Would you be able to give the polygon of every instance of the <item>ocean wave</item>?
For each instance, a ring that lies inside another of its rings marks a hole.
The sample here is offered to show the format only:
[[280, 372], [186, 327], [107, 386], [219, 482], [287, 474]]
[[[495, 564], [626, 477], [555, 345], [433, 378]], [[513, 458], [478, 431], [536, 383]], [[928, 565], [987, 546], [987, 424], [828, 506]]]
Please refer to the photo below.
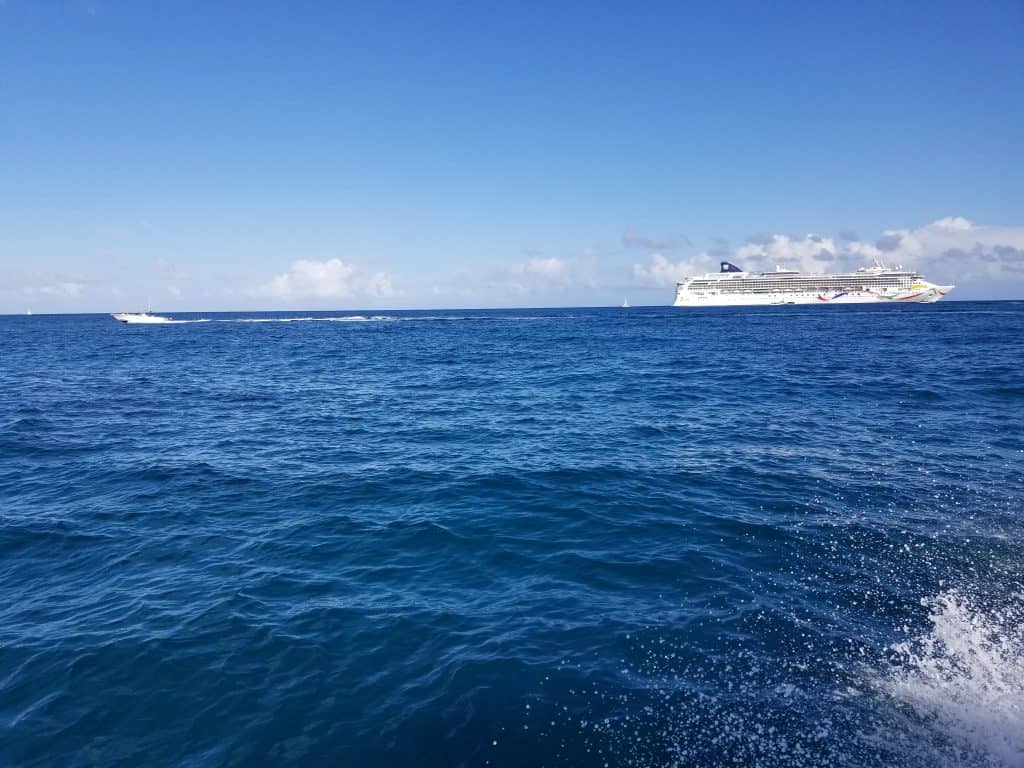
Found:
[[1021, 410], [1024, 313], [961, 315], [942, 304], [909, 311], [776, 313], [584, 310], [244, 312], [208, 316], [194, 329], [136, 334], [99, 315], [0, 320], [0, 680], [4, 680], [0, 764], [30, 767], [90, 762], [121, 768], [160, 760], [169, 764], [303, 765], [331, 760], [363, 766], [539, 765], [697, 768], [710, 765], [875, 768], [1020, 768], [1022, 506], [1024, 434], [1011, 415]]
[[[904, 641], [890, 645], [876, 662], [866, 663], [872, 640], [862, 637], [822, 644], [807, 641], [777, 654], [771, 662], [753, 646], [740, 642], [719, 652], [705, 657], [687, 641], [672, 640], [661, 632], [644, 631], [624, 637], [627, 647], [616, 677], [597, 678], [584, 662], [568, 658], [547, 677], [521, 719], [523, 724], [543, 727], [560, 739], [559, 758], [572, 764], [571, 750], [580, 748], [613, 764], [683, 768], [711, 765], [831, 766], [900, 766], [904, 768], [1021, 768], [1024, 764], [1024, 601], [1020, 592], [1001, 608], [983, 608], [963, 591], [951, 590], [920, 601], [928, 611], [930, 628]], [[723, 611], [717, 619], [709, 607], [703, 610], [708, 620], [719, 625], [732, 611]]]
[[985, 765], [1018, 768], [1024, 765], [1024, 593], [1015, 593], [1010, 602], [998, 608], [984, 607], [961, 591], [948, 591], [921, 601], [929, 612], [930, 630], [892, 646], [892, 666], [871, 679], [872, 685], [892, 702], [897, 718], [872, 736], [917, 752], [927, 750], [936, 765]]

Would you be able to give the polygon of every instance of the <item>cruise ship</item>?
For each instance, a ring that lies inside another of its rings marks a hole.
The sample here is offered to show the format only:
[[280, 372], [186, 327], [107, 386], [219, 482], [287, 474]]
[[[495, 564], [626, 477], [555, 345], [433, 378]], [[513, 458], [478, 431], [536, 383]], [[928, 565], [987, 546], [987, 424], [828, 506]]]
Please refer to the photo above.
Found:
[[937, 285], [926, 281], [918, 272], [905, 270], [899, 266], [891, 268], [876, 262], [873, 267], [863, 267], [853, 272], [832, 274], [810, 274], [778, 267], [772, 272], [748, 272], [727, 261], [721, 261], [719, 272], [686, 278], [677, 284], [674, 306], [728, 306], [883, 302], [902, 303], [933, 303], [947, 295], [954, 285]]

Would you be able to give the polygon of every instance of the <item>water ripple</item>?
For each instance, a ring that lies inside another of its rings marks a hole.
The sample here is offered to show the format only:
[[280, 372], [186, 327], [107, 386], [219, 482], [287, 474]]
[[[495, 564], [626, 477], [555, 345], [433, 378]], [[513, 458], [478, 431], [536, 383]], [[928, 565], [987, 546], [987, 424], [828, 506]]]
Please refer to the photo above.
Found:
[[685, 312], [671, 309], [325, 313], [187, 316], [169, 327], [122, 326], [103, 316], [4, 318], [0, 395], [0, 763], [16, 765], [640, 765], [1023, 765], [1020, 616], [1024, 475], [1024, 304], [1006, 302], [882, 308], [799, 308]]

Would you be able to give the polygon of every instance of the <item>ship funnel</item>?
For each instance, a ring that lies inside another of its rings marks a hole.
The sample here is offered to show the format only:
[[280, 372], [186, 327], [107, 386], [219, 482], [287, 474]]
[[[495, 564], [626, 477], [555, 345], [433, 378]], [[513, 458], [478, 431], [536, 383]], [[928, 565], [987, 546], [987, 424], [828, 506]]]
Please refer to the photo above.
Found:
[[728, 261], [721, 261], [720, 264], [720, 273], [737, 272], [743, 272], [744, 270]]

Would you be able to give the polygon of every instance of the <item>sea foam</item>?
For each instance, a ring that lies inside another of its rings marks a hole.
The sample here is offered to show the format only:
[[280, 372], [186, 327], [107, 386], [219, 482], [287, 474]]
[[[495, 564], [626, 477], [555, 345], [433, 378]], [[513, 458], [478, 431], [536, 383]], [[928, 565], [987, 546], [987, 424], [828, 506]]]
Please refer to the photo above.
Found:
[[903, 741], [906, 747], [933, 749], [936, 764], [1024, 766], [1024, 593], [1015, 593], [1010, 603], [999, 608], [984, 608], [960, 591], [949, 591], [921, 601], [930, 611], [931, 630], [892, 647], [893, 665], [875, 681], [875, 687], [890, 699], [902, 716], [896, 719], [898, 733], [884, 734], [892, 742]]

